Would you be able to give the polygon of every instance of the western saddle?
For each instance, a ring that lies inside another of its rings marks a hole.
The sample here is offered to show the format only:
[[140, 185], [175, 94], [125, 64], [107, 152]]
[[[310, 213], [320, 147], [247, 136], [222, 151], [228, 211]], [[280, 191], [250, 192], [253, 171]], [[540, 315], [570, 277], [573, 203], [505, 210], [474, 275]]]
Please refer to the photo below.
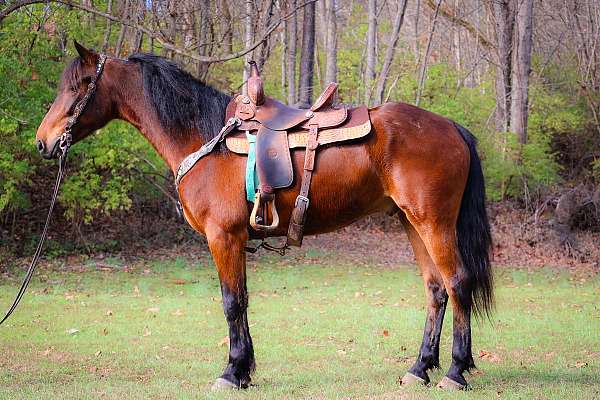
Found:
[[[291, 153], [291, 149], [306, 148], [301, 185], [289, 223], [286, 246], [301, 246], [308, 207], [310, 202], [309, 194], [315, 163], [316, 150], [318, 146], [358, 139], [368, 135], [371, 130], [368, 110], [365, 105], [350, 109], [345, 106], [334, 107], [333, 103], [337, 90], [337, 83], [330, 83], [309, 110], [287, 106], [265, 95], [262, 81], [255, 63], [251, 62], [251, 73], [247, 83], [247, 95], [239, 95], [234, 97], [227, 106], [226, 115], [226, 124], [217, 135], [195, 152], [187, 156], [178, 167], [175, 180], [177, 185], [199, 160], [212, 152], [224, 140], [229, 150], [235, 153], [247, 156], [246, 183], [247, 199], [254, 203], [250, 218], [250, 225], [256, 232], [263, 233], [265, 237], [274, 232], [279, 226], [279, 216], [275, 204], [275, 190], [293, 186], [294, 174]], [[257, 191], [254, 187], [255, 177], [260, 183]]]
[[[293, 183], [293, 170], [290, 149], [306, 147], [301, 186], [289, 224], [287, 240], [287, 245], [301, 246], [306, 216], [310, 201], [309, 193], [315, 162], [316, 149], [320, 145], [356, 139], [366, 136], [371, 129], [368, 111], [365, 106], [349, 109], [344, 106], [334, 107], [333, 103], [337, 92], [337, 83], [330, 83], [312, 106], [308, 109], [295, 108], [283, 104], [274, 99], [265, 96], [262, 82], [256, 63], [250, 61], [251, 73], [247, 83], [247, 95], [239, 95], [233, 98], [227, 108], [226, 119], [237, 118], [239, 124], [226, 139], [226, 145], [232, 151], [239, 154], [250, 154], [250, 138], [255, 145], [256, 169], [258, 173], [259, 188], [255, 193], [248, 193], [248, 198], [254, 197], [254, 205], [250, 218], [250, 224], [255, 231], [267, 234], [274, 231], [279, 226], [279, 216], [275, 206], [275, 190], [290, 187]], [[271, 224], [267, 223], [269, 209], [271, 213]]]

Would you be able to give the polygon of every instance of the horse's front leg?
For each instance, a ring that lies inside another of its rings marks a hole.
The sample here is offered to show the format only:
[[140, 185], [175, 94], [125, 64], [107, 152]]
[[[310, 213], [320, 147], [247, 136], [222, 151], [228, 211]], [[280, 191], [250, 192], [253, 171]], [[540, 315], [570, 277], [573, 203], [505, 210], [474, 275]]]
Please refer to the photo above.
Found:
[[228, 363], [222, 375], [214, 382], [213, 389], [234, 388], [247, 388], [251, 380], [250, 376], [255, 367], [253, 347], [248, 325], [247, 316], [248, 297], [246, 285], [246, 265], [245, 246], [247, 239], [247, 233], [245, 229], [231, 232], [218, 226], [211, 226], [206, 231], [209, 247], [212, 254], [219, 274], [224, 312], [229, 328], [229, 354]]

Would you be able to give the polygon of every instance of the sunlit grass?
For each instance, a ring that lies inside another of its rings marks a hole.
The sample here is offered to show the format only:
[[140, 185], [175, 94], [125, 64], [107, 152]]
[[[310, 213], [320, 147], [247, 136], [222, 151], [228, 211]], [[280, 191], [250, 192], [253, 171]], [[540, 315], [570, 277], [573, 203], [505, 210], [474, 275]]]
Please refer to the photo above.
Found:
[[[469, 377], [473, 391], [453, 395], [433, 388], [401, 388], [397, 382], [417, 355], [424, 319], [424, 293], [416, 268], [381, 269], [339, 263], [334, 254], [317, 254], [293, 266], [289, 258], [264, 257], [250, 265], [248, 276], [251, 299], [249, 316], [257, 360], [255, 386], [245, 392], [213, 394], [208, 389], [225, 365], [227, 328], [222, 312], [218, 278], [210, 260], [191, 261], [180, 259], [148, 262], [101, 272], [93, 262], [78, 269], [67, 268], [43, 269], [15, 315], [0, 330], [0, 398], [56, 398], [67, 399], [98, 398], [241, 398], [264, 399], [297, 398], [532, 398], [597, 399], [600, 393], [600, 283], [598, 277], [581, 280], [566, 272], [547, 269], [535, 272], [512, 269], [497, 269], [497, 310], [491, 323], [484, 321], [474, 324], [474, 354], [480, 371]], [[442, 340], [442, 367], [449, 367], [451, 336], [449, 312]], [[0, 301], [7, 306], [18, 287], [16, 279], [0, 287]], [[432, 378], [437, 383], [445, 371], [433, 371]]]

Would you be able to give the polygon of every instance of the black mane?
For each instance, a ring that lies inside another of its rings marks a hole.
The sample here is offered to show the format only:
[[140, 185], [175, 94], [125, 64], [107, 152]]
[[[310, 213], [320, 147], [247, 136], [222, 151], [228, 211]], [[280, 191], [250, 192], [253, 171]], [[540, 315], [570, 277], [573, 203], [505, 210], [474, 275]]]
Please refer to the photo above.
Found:
[[231, 97], [197, 80], [173, 62], [161, 57], [150, 54], [133, 54], [127, 60], [139, 64], [142, 72], [145, 97], [155, 109], [162, 125], [176, 135], [188, 134], [192, 130], [197, 130], [203, 137], [207, 141], [213, 138], [220, 130], [224, 124], [225, 112], [226, 107]]

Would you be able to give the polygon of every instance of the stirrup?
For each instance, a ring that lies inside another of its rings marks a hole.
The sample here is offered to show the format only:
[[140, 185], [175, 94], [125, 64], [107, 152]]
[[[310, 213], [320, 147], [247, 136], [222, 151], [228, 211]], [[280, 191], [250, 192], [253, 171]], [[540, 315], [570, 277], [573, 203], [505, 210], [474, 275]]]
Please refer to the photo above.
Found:
[[254, 230], [264, 232], [271, 232], [277, 229], [279, 225], [279, 216], [276, 208], [274, 199], [266, 203], [265, 207], [270, 207], [272, 215], [272, 222], [270, 225], [266, 225], [260, 224], [256, 222], [256, 218], [260, 204], [260, 191], [255, 194], [254, 205], [250, 218], [250, 224]]

